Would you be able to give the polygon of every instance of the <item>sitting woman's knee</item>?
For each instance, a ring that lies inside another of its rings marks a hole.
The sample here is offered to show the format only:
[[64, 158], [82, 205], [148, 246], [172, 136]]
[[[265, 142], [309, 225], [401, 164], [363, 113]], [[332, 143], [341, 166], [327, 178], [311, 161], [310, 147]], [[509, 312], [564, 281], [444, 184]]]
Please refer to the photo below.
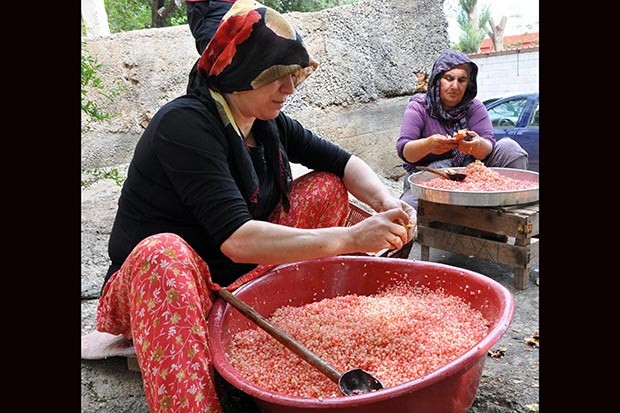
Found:
[[528, 153], [514, 140], [510, 138], [503, 138], [496, 141], [491, 157], [489, 166], [496, 167], [502, 167], [518, 169], [527, 169], [528, 165]]
[[172, 250], [179, 252], [186, 250], [188, 251], [192, 249], [186, 241], [180, 236], [174, 233], [158, 233], [145, 238], [136, 245], [130, 255], [141, 254], [142, 252], [146, 252], [151, 255], [158, 251], [165, 255]]
[[[298, 178], [294, 181], [293, 188], [305, 188], [305, 192], [311, 192], [319, 196], [322, 193], [330, 194], [330, 196], [337, 194], [343, 199], [348, 199], [348, 192], [342, 179], [336, 175], [332, 173], [320, 171], [312, 171]], [[316, 198], [318, 200], [322, 197], [318, 196]]]

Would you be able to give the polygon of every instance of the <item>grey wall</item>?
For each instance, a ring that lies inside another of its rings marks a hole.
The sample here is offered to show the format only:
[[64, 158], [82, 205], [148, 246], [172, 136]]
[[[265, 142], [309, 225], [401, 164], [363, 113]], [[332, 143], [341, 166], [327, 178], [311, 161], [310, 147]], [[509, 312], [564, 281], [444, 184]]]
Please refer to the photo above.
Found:
[[[429, 68], [440, 51], [448, 47], [447, 21], [443, 11], [443, 0], [362, 0], [358, 3], [311, 13], [291, 13], [286, 15], [303, 36], [308, 49], [319, 63], [319, 67], [288, 100], [284, 111], [325, 137], [364, 157], [378, 172], [388, 174], [403, 173], [393, 148], [405, 103], [387, 103], [395, 109], [386, 112], [383, 102], [410, 95], [417, 87], [415, 73]], [[160, 106], [185, 92], [188, 73], [198, 56], [189, 28], [185, 26], [142, 30], [115, 34], [86, 40], [86, 48], [102, 65], [100, 72], [105, 84], [118, 84], [124, 88], [113, 104], [103, 108], [117, 116], [105, 122], [92, 122], [82, 116], [81, 164], [85, 169], [126, 163], [130, 160], [135, 144], [150, 119]]]
[[[286, 16], [301, 33], [310, 52], [319, 63], [319, 67], [288, 100], [284, 111], [314, 131], [366, 160], [380, 175], [397, 180], [404, 172], [394, 146], [399, 133], [401, 119], [408, 98], [416, 88], [416, 72], [430, 73], [434, 60], [441, 51], [449, 47], [446, 18], [443, 11], [443, 0], [362, 0], [355, 4], [309, 13], [290, 13]], [[84, 39], [86, 49], [101, 65], [98, 75], [108, 87], [121, 87], [119, 95], [110, 105], [93, 94], [89, 96], [103, 103], [102, 108], [115, 116], [105, 122], [93, 122], [82, 113], [81, 164], [82, 168], [98, 168], [128, 163], [131, 158], [135, 144], [153, 115], [161, 105], [185, 92], [188, 74], [198, 55], [188, 25], [141, 30]], [[479, 67], [479, 98], [484, 99], [525, 91], [538, 90], [538, 47], [537, 50], [472, 56]]]
[[502, 97], [520, 93], [539, 92], [539, 47], [534, 48], [479, 55], [470, 55], [473, 61], [479, 66], [478, 85], [478, 98], [483, 101], [490, 98]]

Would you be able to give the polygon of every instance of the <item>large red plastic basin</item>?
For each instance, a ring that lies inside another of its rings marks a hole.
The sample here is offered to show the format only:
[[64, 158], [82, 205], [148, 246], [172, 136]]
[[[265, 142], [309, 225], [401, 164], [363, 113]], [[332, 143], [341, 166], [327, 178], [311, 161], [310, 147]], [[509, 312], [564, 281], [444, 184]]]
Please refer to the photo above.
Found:
[[260, 409], [265, 413], [335, 412], [367, 413], [388, 412], [443, 413], [465, 413], [473, 403], [477, 392], [487, 351], [503, 336], [512, 321], [514, 310], [514, 299], [510, 291], [495, 281], [479, 273], [443, 264], [413, 260], [359, 256], [342, 256], [279, 266], [265, 276], [248, 283], [235, 291], [236, 295], [267, 318], [276, 308], [286, 305], [300, 306], [315, 301], [354, 293], [364, 295], [375, 294], [381, 287], [405, 280], [411, 285], [424, 285], [434, 290], [442, 287], [448, 294], [460, 297], [482, 313], [489, 322], [489, 333], [464, 355], [424, 377], [397, 386], [366, 394], [322, 399], [292, 397], [263, 390], [245, 379], [230, 364], [226, 355], [232, 336], [238, 331], [257, 327], [237, 310], [219, 298], [208, 316], [209, 345], [214, 366], [227, 381], [253, 397]]

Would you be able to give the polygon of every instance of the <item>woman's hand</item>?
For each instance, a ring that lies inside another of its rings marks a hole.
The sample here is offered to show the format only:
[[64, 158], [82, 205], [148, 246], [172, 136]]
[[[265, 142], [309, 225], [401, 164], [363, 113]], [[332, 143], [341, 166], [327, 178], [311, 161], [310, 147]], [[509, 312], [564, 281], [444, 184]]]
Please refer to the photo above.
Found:
[[409, 241], [417, 238], [417, 211], [410, 205], [406, 202], [397, 198], [391, 196], [384, 200], [382, 204], [383, 208], [383, 211], [394, 209], [400, 209], [406, 214], [407, 218], [406, 220], [398, 220], [397, 222], [404, 226], [408, 231], [408, 238], [405, 243]]
[[474, 131], [468, 130], [467, 133], [468, 136], [464, 139], [458, 142], [457, 145], [458, 150], [468, 155], [472, 155], [477, 159], [484, 159], [490, 153], [492, 149], [492, 145], [490, 141], [481, 137]]
[[386, 211], [377, 213], [369, 217], [350, 227], [351, 233], [351, 238], [356, 244], [356, 250], [363, 252], [375, 252], [384, 249], [399, 249], [417, 236], [417, 219], [415, 210], [403, 202], [408, 208], [406, 213], [400, 206]]
[[[390, 214], [388, 223], [392, 228], [391, 232], [374, 233], [373, 237], [379, 237], [363, 243], [364, 248], [377, 246], [373, 242], [381, 244], [375, 249], [362, 249], [356, 251], [369, 252], [387, 248], [401, 248], [403, 244], [417, 237], [417, 215], [415, 209], [405, 202], [392, 195], [389, 190], [380, 180], [374, 171], [363, 161], [353, 154], [347, 164], [343, 180], [348, 191], [358, 200], [372, 208], [380, 218], [382, 213]], [[389, 245], [388, 237], [395, 241], [394, 234], [401, 240], [396, 242], [397, 246], [392, 247], [393, 243]], [[362, 241], [367, 234], [360, 234]], [[373, 226], [373, 232], [381, 230]]]
[[449, 135], [434, 134], [426, 138], [427, 144], [427, 148], [429, 153], [438, 154], [442, 154], [451, 150], [458, 147], [458, 142], [454, 138]]

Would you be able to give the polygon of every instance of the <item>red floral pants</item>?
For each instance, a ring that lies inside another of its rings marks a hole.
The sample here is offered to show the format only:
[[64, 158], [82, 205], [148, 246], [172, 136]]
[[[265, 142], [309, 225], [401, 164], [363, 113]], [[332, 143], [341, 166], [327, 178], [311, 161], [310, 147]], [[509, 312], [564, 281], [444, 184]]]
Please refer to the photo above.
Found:
[[[170, 232], [149, 236], [137, 245], [121, 267], [106, 284], [100, 298], [97, 313], [97, 330], [126, 337], [133, 340], [141, 370], [147, 403], [151, 412], [198, 413], [218, 413], [222, 411], [214, 386], [206, 325], [206, 318], [221, 287], [212, 281], [207, 263], [180, 237]], [[293, 181], [290, 195], [291, 207], [287, 215], [279, 204], [268, 221], [294, 227], [311, 228], [343, 226], [349, 209], [348, 194], [341, 180], [331, 173], [311, 172]], [[231, 291], [271, 270], [275, 265], [258, 265], [255, 269], [244, 275], [226, 288]]]

